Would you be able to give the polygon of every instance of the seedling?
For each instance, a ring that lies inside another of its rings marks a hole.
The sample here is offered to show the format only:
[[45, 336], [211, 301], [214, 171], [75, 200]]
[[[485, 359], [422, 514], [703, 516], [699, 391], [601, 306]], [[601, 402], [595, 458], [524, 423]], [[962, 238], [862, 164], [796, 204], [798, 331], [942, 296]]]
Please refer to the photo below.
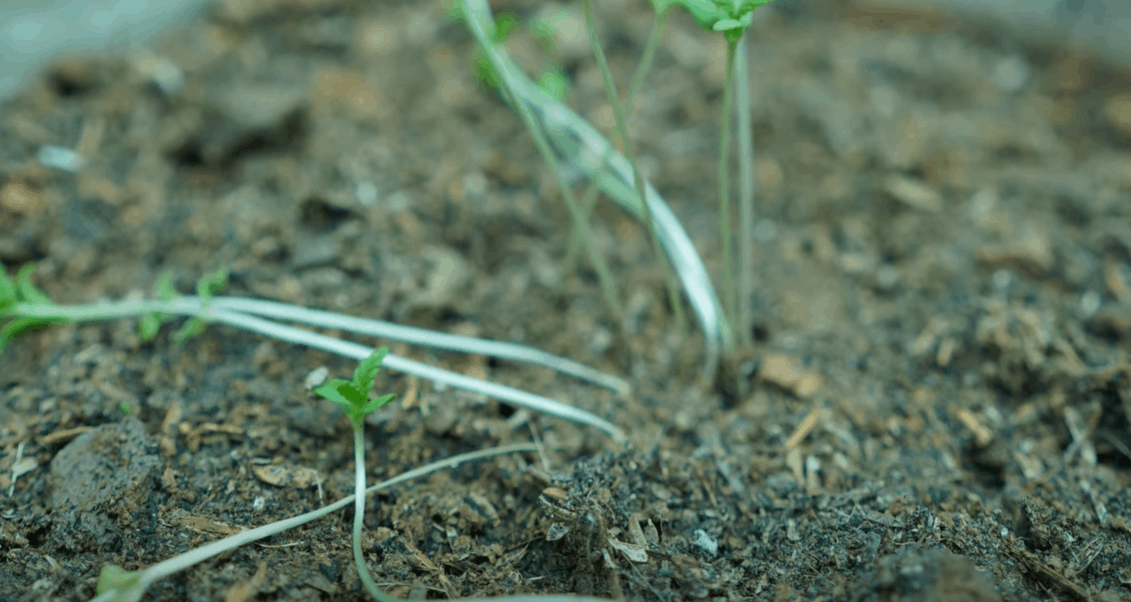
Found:
[[[668, 12], [673, 7], [684, 6], [703, 29], [723, 33], [727, 42], [723, 111], [720, 125], [719, 178], [719, 235], [723, 266], [720, 280], [724, 294], [721, 305], [698, 256], [677, 221], [660, 198], [640, 176], [627, 132], [626, 117], [631, 101], [621, 104], [597, 38], [590, 0], [582, 0], [589, 34], [626, 156], [619, 156], [595, 129], [561, 103], [539, 91], [490, 36], [495, 22], [484, 0], [463, 0], [466, 24], [491, 64], [503, 96], [509, 99], [541, 149], [548, 141], [556, 156], [543, 155], [556, 178], [562, 173], [559, 163], [582, 172], [618, 203], [646, 223], [658, 246], [663, 248], [704, 330], [707, 346], [705, 373], [710, 377], [717, 368], [720, 344], [727, 352], [733, 351], [736, 341], [729, 324], [737, 324], [741, 343], [749, 344], [752, 319], [749, 304], [753, 294], [751, 234], [754, 220], [752, 164], [753, 149], [745, 64], [743, 34], [752, 21], [754, 9], [772, 0], [653, 0], [656, 18], [644, 56], [631, 82], [628, 98], [632, 99], [646, 75]], [[732, 231], [728, 166], [730, 149], [730, 111], [738, 113], [740, 165], [739, 248], [738, 278], [732, 259]], [[677, 321], [679, 305], [669, 284]], [[737, 109], [733, 109], [735, 94], [741, 100]]]
[[[253, 314], [267, 315], [320, 326], [331, 327], [433, 347], [501, 357], [543, 365], [602, 385], [620, 392], [626, 392], [629, 386], [622, 380], [559, 357], [518, 345], [439, 333], [253, 299], [183, 297], [175, 296], [160, 300], [131, 299], [123, 301], [70, 306], [56, 305], [30, 282], [31, 267], [24, 266], [14, 282], [0, 268], [0, 353], [11, 338], [28, 330], [66, 322], [87, 322], [136, 317], [152, 322], [148, 315], [159, 314], [162, 321], [169, 316], [185, 316], [198, 319], [200, 324], [218, 322], [281, 340], [334, 353], [360, 361], [372, 354], [369, 347], [279, 323]], [[458, 389], [481, 394], [522, 407], [600, 429], [622, 444], [626, 439], [623, 431], [611, 423], [591, 413], [543, 396], [458, 374], [406, 358], [388, 354], [383, 361], [386, 367]], [[218, 272], [205, 278], [196, 288], [209, 296], [217, 291]], [[181, 328], [185, 338], [200, 332], [197, 327]], [[143, 325], [140, 329], [145, 336], [147, 327]]]
[[362, 584], [373, 597], [381, 602], [393, 602], [393, 598], [383, 593], [373, 581], [362, 553], [361, 542], [366, 496], [364, 495], [366, 476], [364, 457], [365, 448], [364, 429], [365, 417], [394, 400], [396, 396], [390, 393], [370, 399], [370, 393], [382, 361], [389, 351], [382, 346], [360, 363], [355, 370], [351, 381], [336, 379], [314, 389], [314, 393], [338, 405], [346, 415], [353, 428], [355, 472], [355, 501], [352, 539], [355, 564]]
[[[152, 583], [221, 554], [259, 540], [276, 535], [326, 516], [357, 500], [356, 493], [319, 509], [242, 532], [189, 551], [139, 571], [129, 571], [117, 566], [107, 566], [102, 569], [96, 587], [97, 596], [91, 602], [137, 602]], [[363, 491], [366, 496], [446, 468], [454, 468], [464, 463], [504, 454], [528, 452], [538, 450], [534, 444], [515, 444], [462, 454], [431, 463], [411, 470], [372, 486]]]

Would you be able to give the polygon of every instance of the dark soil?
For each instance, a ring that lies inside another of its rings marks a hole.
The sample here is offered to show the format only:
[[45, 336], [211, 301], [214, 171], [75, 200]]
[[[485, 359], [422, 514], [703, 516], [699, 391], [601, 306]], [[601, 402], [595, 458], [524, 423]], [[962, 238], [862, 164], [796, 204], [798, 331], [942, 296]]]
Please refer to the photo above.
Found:
[[[390, 373], [380, 386], [407, 401], [369, 425], [368, 472], [374, 481], [459, 452], [539, 438], [549, 457], [512, 456], [465, 466], [374, 496], [366, 519], [365, 554], [378, 581], [394, 596], [445, 598], [563, 592], [653, 600], [1129, 600], [1131, 589], [1131, 74], [1054, 42], [1021, 41], [997, 26], [867, 5], [805, 0], [767, 10], [750, 44], [758, 203], [754, 347], [731, 373], [754, 378], [749, 387], [700, 388], [701, 335], [681, 336], [667, 310], [662, 271], [639, 224], [604, 202], [595, 229], [632, 317], [628, 332], [607, 312], [588, 266], [564, 266], [569, 218], [517, 117], [471, 73], [472, 40], [438, 3], [343, 0], [221, 0], [208, 15], [158, 44], [159, 56], [184, 70], [186, 86], [168, 95], [152, 83], [155, 56], [73, 56], [0, 108], [0, 260], [9, 271], [36, 261], [38, 283], [58, 303], [84, 303], [147, 293], [166, 269], [183, 292], [218, 265], [232, 268], [229, 292], [532, 345], [630, 378], [635, 392], [623, 399], [539, 369], [391, 345], [412, 357], [570, 402], [608, 418], [632, 434], [624, 450], [594, 431]], [[219, 326], [178, 347], [167, 329], [153, 343], [139, 343], [134, 321], [44, 329], [12, 343], [0, 370], [0, 600], [86, 600], [103, 565], [141, 568], [229, 534], [311, 510], [352, 492], [352, 449], [348, 421], [304, 388], [306, 375], [322, 366], [345, 378], [352, 362]], [[716, 270], [715, 166], [723, 45], [682, 15], [673, 18], [632, 121], [643, 165]], [[149, 593], [156, 600], [363, 599], [349, 547], [350, 510], [163, 579]], [[600, 2], [606, 47], [619, 80], [626, 82], [652, 25], [646, 2]], [[612, 117], [587, 49], [566, 45], [557, 56], [574, 82], [569, 103], [606, 131]], [[42, 145], [74, 147], [90, 159], [77, 175], [45, 167], [34, 158]], [[545, 8], [518, 0], [497, 4], [526, 20]], [[539, 47], [519, 37], [514, 51]]]

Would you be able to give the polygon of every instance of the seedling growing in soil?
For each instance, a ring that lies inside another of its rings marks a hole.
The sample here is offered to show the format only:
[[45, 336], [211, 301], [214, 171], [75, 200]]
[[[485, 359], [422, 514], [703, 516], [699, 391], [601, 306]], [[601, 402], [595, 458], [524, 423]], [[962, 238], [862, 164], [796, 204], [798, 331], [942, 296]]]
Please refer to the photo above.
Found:
[[[149, 585], [165, 577], [181, 571], [209, 559], [253, 542], [276, 535], [326, 516], [356, 501], [356, 493], [313, 511], [245, 531], [194, 549], [140, 571], [129, 571], [117, 566], [106, 566], [100, 573], [96, 588], [97, 596], [91, 602], [135, 602], [140, 599]], [[464, 463], [504, 454], [537, 451], [537, 446], [530, 444], [516, 444], [461, 454], [424, 465], [372, 486], [363, 491], [366, 496], [446, 468], [454, 468]]]
[[[627, 392], [628, 386], [623, 380], [562, 358], [523, 346], [469, 337], [462, 337], [268, 301], [226, 297], [213, 297], [223, 279], [219, 272], [204, 279], [196, 288], [203, 297], [168, 294], [170, 287], [159, 287], [164, 299], [130, 299], [125, 301], [66, 306], [55, 304], [30, 282], [31, 267], [24, 267], [13, 282], [0, 268], [0, 351], [12, 337], [28, 330], [66, 322], [89, 322], [125, 318], [142, 318], [141, 335], [153, 334], [155, 318], [146, 317], [158, 313], [157, 321], [172, 316], [185, 316], [198, 319], [197, 325], [180, 329], [180, 341], [199, 332], [198, 326], [208, 321], [225, 324], [280, 340], [337, 354], [360, 361], [369, 357], [373, 348], [280, 323], [276, 319], [342, 330], [458, 352], [475, 353], [541, 365], [599, 384], [619, 392]], [[598, 428], [621, 443], [626, 439], [623, 431], [611, 423], [591, 413], [542, 396], [455, 373], [389, 353], [382, 363], [388, 368], [458, 389], [484, 395], [535, 411]]]
[[390, 393], [370, 399], [370, 393], [382, 361], [388, 352], [387, 348], [381, 347], [360, 363], [355, 370], [351, 381], [336, 379], [314, 389], [314, 393], [338, 405], [346, 415], [353, 428], [355, 472], [355, 500], [353, 530], [352, 534], [354, 558], [359, 577], [364, 587], [373, 597], [381, 602], [392, 602], [393, 598], [383, 593], [374, 582], [362, 553], [361, 540], [365, 508], [365, 486], [366, 476], [364, 456], [365, 449], [364, 430], [365, 417], [394, 400], [396, 396]]

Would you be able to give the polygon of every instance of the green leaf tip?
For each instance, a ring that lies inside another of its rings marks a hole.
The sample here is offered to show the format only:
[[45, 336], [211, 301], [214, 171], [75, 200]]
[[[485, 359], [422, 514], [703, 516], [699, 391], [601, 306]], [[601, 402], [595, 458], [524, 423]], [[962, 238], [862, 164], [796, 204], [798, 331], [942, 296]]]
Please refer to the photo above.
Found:
[[229, 272], [228, 268], [219, 268], [213, 273], [204, 275], [197, 283], [197, 293], [202, 302], [206, 301], [226, 287], [228, 282]]
[[[116, 590], [120, 593], [112, 599], [117, 600], [130, 600], [135, 598], [130, 596], [130, 591], [139, 583], [141, 574], [136, 571], [127, 571], [119, 566], [109, 565], [101, 569], [96, 586], [96, 593], [100, 595]], [[141, 597], [139, 591], [137, 597]]]
[[52, 304], [50, 298], [36, 287], [32, 281], [31, 277], [36, 268], [35, 264], [29, 263], [21, 267], [17, 274], [15, 282], [16, 290], [16, 299], [29, 303], [47, 305]]
[[389, 394], [370, 399], [368, 394], [373, 387], [382, 362], [388, 351], [386, 347], [381, 347], [360, 363], [355, 370], [351, 381], [335, 379], [314, 389], [313, 393], [338, 405], [356, 428], [360, 428], [366, 415], [393, 401], [397, 396]]
[[6, 307], [16, 302], [17, 298], [16, 296], [17, 290], [15, 283], [7, 274], [6, 269], [0, 264], [0, 303], [6, 303], [2, 307]]
[[752, 23], [753, 10], [774, 0], [651, 0], [656, 12], [663, 12], [674, 6], [684, 6], [703, 30], [723, 32], [730, 39], [736, 37]]

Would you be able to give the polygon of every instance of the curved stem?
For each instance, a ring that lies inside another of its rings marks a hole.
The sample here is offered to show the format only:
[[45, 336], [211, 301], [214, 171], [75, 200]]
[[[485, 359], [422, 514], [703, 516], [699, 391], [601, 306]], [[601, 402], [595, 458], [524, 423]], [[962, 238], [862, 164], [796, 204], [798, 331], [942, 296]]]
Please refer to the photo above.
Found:
[[[677, 282], [674, 273], [674, 269], [664, 253], [656, 233], [653, 215], [646, 198], [645, 184], [628, 134], [626, 112], [625, 106], [621, 104], [608, 64], [597, 34], [591, 0], [583, 0], [582, 4], [592, 48], [602, 76], [607, 97], [612, 107], [617, 129], [626, 157], [632, 168], [634, 188], [640, 202], [654, 255], [665, 263], [665, 282], [667, 287], [670, 306], [678, 328], [681, 333], [685, 330], [685, 320]], [[658, 18], [654, 25], [654, 31], [658, 30], [663, 21]], [[658, 44], [658, 33], [654, 39], [650, 39], [650, 44]], [[652, 58], [646, 55], [646, 65], [650, 64]], [[643, 81], [644, 75], [642, 73], [637, 86]]]

